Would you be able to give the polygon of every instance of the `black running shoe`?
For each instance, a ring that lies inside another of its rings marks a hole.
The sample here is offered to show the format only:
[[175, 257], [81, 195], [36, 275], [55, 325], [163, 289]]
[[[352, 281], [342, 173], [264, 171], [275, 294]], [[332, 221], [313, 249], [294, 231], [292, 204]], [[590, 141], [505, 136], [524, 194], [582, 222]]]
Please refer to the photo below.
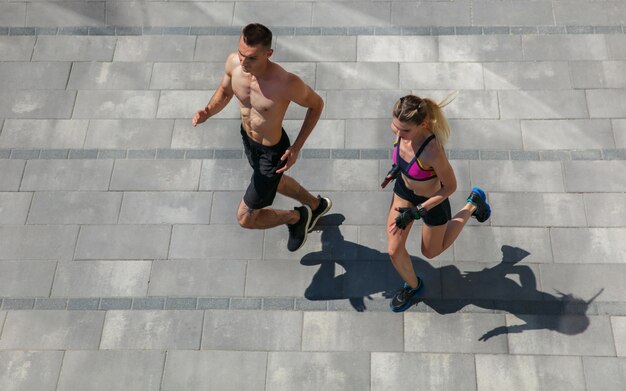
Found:
[[307, 236], [312, 214], [310, 208], [306, 205], [302, 206], [293, 208], [300, 212], [300, 220], [296, 223], [287, 225], [289, 233], [289, 237], [287, 246], [289, 251], [293, 252], [299, 249], [306, 242]]
[[409, 288], [407, 284], [405, 283], [402, 288], [398, 291], [392, 299], [390, 303], [390, 309], [394, 312], [404, 312], [414, 304], [417, 297], [420, 293], [423, 288], [423, 283], [421, 278], [417, 277], [418, 284], [416, 288]]
[[312, 232], [319, 218], [326, 214], [330, 210], [332, 206], [332, 202], [329, 198], [318, 195], [317, 197], [320, 202], [319, 206], [312, 212], [311, 223], [308, 232]]
[[477, 187], [473, 187], [470, 194], [466, 201], [471, 203], [477, 207], [475, 211], [471, 214], [481, 223], [485, 221], [490, 217], [491, 213], [491, 209], [489, 205], [486, 200], [486, 194], [481, 188]]

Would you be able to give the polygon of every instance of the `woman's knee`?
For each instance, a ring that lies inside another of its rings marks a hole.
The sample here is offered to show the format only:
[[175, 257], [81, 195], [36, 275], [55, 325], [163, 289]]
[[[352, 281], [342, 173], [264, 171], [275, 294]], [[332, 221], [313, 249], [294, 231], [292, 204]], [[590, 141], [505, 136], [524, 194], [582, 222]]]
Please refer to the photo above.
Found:
[[441, 249], [433, 249], [428, 247], [422, 246], [422, 255], [426, 258], [430, 260], [430, 259], [434, 258], [442, 253]]

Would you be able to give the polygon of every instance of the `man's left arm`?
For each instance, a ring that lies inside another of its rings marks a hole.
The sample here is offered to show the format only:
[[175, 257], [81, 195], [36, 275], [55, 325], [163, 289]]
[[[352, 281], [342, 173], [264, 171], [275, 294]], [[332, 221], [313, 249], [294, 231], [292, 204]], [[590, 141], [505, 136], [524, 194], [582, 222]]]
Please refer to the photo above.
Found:
[[287, 159], [287, 163], [280, 169], [275, 172], [279, 173], [284, 172], [294, 165], [305, 142], [313, 130], [321, 115], [324, 105], [322, 98], [298, 77], [290, 73], [287, 90], [287, 98], [291, 101], [296, 103], [301, 106], [306, 107], [307, 111], [300, 131], [296, 139], [284, 154], [281, 160]]

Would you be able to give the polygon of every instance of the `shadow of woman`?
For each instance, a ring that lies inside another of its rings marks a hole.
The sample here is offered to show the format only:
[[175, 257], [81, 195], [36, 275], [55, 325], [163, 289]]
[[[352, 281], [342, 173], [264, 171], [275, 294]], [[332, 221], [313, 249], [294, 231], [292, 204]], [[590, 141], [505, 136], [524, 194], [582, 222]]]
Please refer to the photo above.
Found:
[[[557, 296], [538, 290], [535, 274], [529, 266], [518, 264], [531, 253], [519, 248], [503, 244], [501, 262], [492, 267], [477, 271], [461, 272], [456, 265], [447, 265], [437, 268], [430, 263], [416, 257], [412, 258], [416, 272], [424, 279], [426, 288], [420, 301], [440, 314], [456, 313], [469, 304], [486, 309], [510, 312], [525, 324], [498, 327], [485, 333], [480, 339], [484, 341], [498, 335], [536, 329], [547, 329], [570, 335], [583, 333], [590, 323], [586, 314], [589, 304], [601, 294], [602, 290], [587, 302], [573, 295], [557, 292]], [[403, 283], [389, 261], [388, 254], [345, 240], [340, 228], [345, 218], [342, 214], [330, 214], [319, 220], [318, 227], [322, 229], [322, 251], [306, 254], [301, 260], [302, 265], [319, 267], [303, 296], [310, 300], [335, 300], [348, 299], [355, 310], [364, 312], [367, 308], [365, 298], [372, 300], [374, 295], [382, 293], [383, 297], [388, 297]]]

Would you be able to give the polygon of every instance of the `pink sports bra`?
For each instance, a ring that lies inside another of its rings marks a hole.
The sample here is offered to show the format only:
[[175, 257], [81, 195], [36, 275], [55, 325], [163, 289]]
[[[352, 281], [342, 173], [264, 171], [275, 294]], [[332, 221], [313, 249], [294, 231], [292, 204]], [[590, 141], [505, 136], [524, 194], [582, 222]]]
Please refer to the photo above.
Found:
[[426, 169], [422, 165], [418, 158], [425, 148], [435, 137], [435, 135], [430, 135], [423, 143], [418, 150], [413, 159], [409, 162], [404, 161], [401, 157], [399, 151], [399, 145], [400, 137], [397, 138], [394, 144], [394, 149], [392, 157], [393, 161], [408, 178], [419, 181], [426, 181], [437, 177], [437, 176], [433, 168]]

